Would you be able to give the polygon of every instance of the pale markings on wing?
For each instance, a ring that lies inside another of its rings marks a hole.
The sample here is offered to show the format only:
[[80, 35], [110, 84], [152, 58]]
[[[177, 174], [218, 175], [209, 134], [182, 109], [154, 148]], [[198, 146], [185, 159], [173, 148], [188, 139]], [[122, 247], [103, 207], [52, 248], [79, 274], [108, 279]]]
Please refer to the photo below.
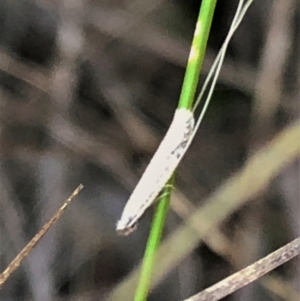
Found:
[[175, 111], [173, 120], [164, 138], [158, 148], [137, 185], [131, 195], [124, 209], [120, 220], [118, 221], [116, 230], [121, 235], [128, 235], [135, 229], [138, 220], [149, 206], [155, 201], [159, 193], [168, 181], [181, 160], [187, 149], [194, 129], [194, 121], [193, 112], [184, 108], [180, 108]]

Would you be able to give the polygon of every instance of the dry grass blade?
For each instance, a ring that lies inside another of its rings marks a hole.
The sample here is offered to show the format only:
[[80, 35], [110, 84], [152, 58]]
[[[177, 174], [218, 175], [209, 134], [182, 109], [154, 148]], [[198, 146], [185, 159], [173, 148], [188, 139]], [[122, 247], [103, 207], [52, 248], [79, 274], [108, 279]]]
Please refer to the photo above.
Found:
[[48, 222], [46, 222], [39, 232], [32, 238], [29, 242], [19, 253], [10, 263], [6, 269], [0, 274], [0, 288], [3, 284], [13, 272], [17, 269], [21, 262], [29, 253], [37, 243], [45, 234], [54, 223], [59, 219], [63, 212], [73, 199], [83, 188], [83, 184], [80, 184], [73, 192], [69, 197], [50, 219]]
[[48, 69], [44, 68], [33, 67], [17, 59], [1, 47], [0, 50], [0, 70], [6, 73], [23, 81], [29, 85], [45, 93], [48, 93], [49, 78]]
[[212, 301], [216, 301], [230, 294], [253, 281], [257, 279], [281, 265], [296, 256], [300, 254], [300, 238], [297, 238], [283, 247], [265, 257], [250, 265], [244, 269], [236, 273], [205, 290], [185, 300], [186, 301], [203, 301], [207, 300]]
[[[221, 229], [216, 228], [211, 230], [209, 235], [202, 238], [203, 242], [214, 252], [230, 263], [232, 267], [236, 268], [238, 270], [235, 258], [235, 244], [231, 242], [229, 238], [225, 235]], [[261, 279], [260, 280], [260, 284], [265, 288], [271, 292], [284, 300], [295, 301], [300, 300], [300, 295], [294, 289], [291, 284], [286, 281], [277, 275], [270, 274]], [[173, 192], [173, 196], [171, 204], [172, 208], [176, 213], [182, 220], [186, 220], [196, 209], [192, 203], [180, 192], [176, 191], [177, 192]], [[197, 227], [192, 225], [193, 226], [192, 230], [194, 230], [196, 234], [199, 230]], [[200, 231], [200, 238], [202, 237]], [[243, 235], [247, 235], [245, 232]]]

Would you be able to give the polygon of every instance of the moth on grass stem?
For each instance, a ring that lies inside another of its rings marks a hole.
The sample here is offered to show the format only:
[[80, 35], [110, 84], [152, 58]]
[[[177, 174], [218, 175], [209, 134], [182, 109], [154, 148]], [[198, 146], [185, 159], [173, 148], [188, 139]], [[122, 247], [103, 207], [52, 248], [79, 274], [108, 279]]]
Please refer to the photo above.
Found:
[[117, 224], [116, 231], [121, 235], [127, 235], [136, 229], [137, 222], [147, 208], [154, 203], [158, 195], [172, 175], [181, 160], [187, 149], [194, 129], [194, 119], [193, 112], [184, 108], [181, 108], [176, 110], [170, 127], [145, 171], [126, 204], [120, 219]]

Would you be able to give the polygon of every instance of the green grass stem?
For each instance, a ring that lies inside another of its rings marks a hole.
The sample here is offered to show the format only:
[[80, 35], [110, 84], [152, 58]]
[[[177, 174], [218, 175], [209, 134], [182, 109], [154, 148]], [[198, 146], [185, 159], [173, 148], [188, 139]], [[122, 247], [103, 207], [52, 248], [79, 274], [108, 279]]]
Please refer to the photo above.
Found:
[[[201, 4], [193, 39], [188, 60], [182, 88], [178, 104], [178, 108], [186, 108], [192, 110], [198, 80], [204, 57], [213, 16], [217, 0], [203, 0]], [[174, 175], [172, 177], [163, 191], [163, 196], [156, 206], [154, 215], [147, 243], [143, 260], [142, 268], [135, 294], [134, 301], [146, 301], [150, 286], [152, 271], [154, 265], [155, 255], [159, 245], [161, 237], [165, 219], [169, 206], [171, 187], [174, 181]]]

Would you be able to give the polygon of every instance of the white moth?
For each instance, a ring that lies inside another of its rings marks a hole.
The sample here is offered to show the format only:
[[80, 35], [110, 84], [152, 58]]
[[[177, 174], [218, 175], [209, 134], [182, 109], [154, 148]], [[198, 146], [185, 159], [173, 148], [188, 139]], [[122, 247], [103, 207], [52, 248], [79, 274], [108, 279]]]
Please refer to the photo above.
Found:
[[193, 112], [183, 108], [181, 108], [176, 110], [171, 124], [165, 136], [154, 155], [137, 185], [130, 197], [124, 209], [120, 220], [118, 221], [116, 229], [119, 235], [127, 235], [137, 228], [137, 222], [146, 210], [156, 199], [160, 192], [172, 175], [182, 158], [188, 148], [190, 139], [193, 133], [194, 127], [194, 121]]

